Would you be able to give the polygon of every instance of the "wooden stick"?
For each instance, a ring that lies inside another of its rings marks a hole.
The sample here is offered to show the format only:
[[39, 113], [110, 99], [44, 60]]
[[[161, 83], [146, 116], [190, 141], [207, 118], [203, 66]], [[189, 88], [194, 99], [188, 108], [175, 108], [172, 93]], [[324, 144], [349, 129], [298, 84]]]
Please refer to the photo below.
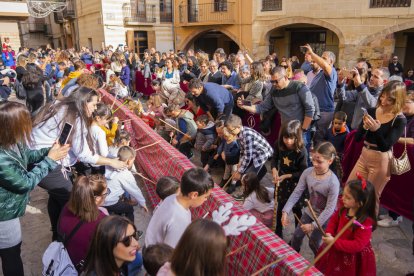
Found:
[[222, 188], [224, 191], [225, 189], [231, 181], [235, 175], [238, 171], [236, 171], [236, 173], [235, 171], [231, 177], [230, 177]]
[[303, 275], [323, 257], [334, 244], [344, 233], [354, 222], [355, 221], [355, 217], [354, 217], [345, 225], [335, 237], [333, 241], [323, 249], [323, 250], [313, 261], [300, 275]]
[[209, 212], [208, 210], [206, 213], [202, 218], [204, 219], [208, 216]]
[[157, 184], [157, 183], [147, 178], [140, 173], [136, 172], [132, 173], [136, 175], [137, 175], [151, 183], [155, 185]]
[[270, 267], [282, 261], [288, 257], [286, 256], [284, 256], [271, 263], [265, 266], [259, 270], [252, 274], [251, 275], [251, 276], [255, 276], [260, 274], [260, 273], [264, 271]]
[[119, 90], [117, 90], [117, 91], [114, 98], [113, 102], [110, 108], [112, 110], [114, 105], [117, 100], [117, 97], [119, 93]]
[[278, 194], [278, 190], [280, 183], [280, 181], [276, 181], [278, 182], [275, 184], [274, 201], [274, 209], [272, 225], [272, 231], [274, 232], [276, 231], [277, 223], [277, 218], [278, 200], [277, 201]]
[[159, 140], [151, 144], [144, 146], [140, 148], [135, 149], [135, 151], [138, 151], [149, 147], [157, 144], [161, 141]]
[[305, 201], [307, 204], [313, 218], [322, 234], [326, 237], [326, 233], [325, 232], [321, 226], [315, 213], [313, 209], [309, 200], [305, 199]]
[[177, 128], [170, 124], [160, 118], [156, 118], [159, 120], [170, 127], [177, 131], [185, 136], [189, 137], [190, 139], [191, 137], [191, 136], [183, 132]]
[[250, 243], [246, 244], [230, 252], [225, 256], [228, 257], [241, 251], [249, 245], [249, 244]]
[[[318, 248], [315, 244], [314, 242], [310, 237], [309, 233], [305, 233], [309, 240], [312, 244], [313, 247], [314, 245], [314, 248], [318, 249]], [[301, 227], [303, 224], [296, 214], [294, 212], [294, 215], [296, 219], [300, 225]]]
[[127, 104], [129, 100], [125, 100], [124, 103], [121, 104], [116, 110], [112, 112], [113, 114], [120, 109], [123, 105]]

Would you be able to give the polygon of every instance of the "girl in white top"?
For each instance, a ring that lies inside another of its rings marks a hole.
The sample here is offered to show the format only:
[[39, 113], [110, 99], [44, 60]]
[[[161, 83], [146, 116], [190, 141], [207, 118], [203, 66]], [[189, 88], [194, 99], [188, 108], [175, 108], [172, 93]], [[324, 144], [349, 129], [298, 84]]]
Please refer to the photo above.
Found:
[[39, 186], [47, 190], [49, 194], [48, 208], [52, 226], [53, 235], [53, 239], [57, 239], [57, 223], [61, 210], [68, 200], [72, 185], [71, 181], [64, 175], [65, 170], [61, 167], [68, 167], [74, 165], [77, 160], [85, 163], [110, 166], [116, 169], [122, 169], [126, 168], [126, 164], [116, 159], [110, 159], [92, 152], [93, 144], [90, 131], [90, 127], [92, 119], [92, 114], [95, 110], [98, 102], [98, 94], [95, 90], [84, 87], [80, 87], [71, 93], [69, 97], [65, 98], [58, 102], [48, 104], [42, 108], [39, 112], [33, 119], [33, 129], [32, 133], [33, 149], [39, 149], [52, 146], [58, 139], [65, 123], [71, 124], [73, 128], [69, 136], [67, 143], [71, 145], [68, 156], [61, 161], [62, 166], [59, 166], [51, 172], [40, 182]]
[[261, 185], [256, 173], [252, 172], [248, 172], [243, 176], [241, 180], [243, 189], [243, 195], [245, 198], [243, 205], [244, 208], [249, 211], [255, 216], [264, 224], [269, 227], [271, 227], [273, 215], [274, 201], [273, 196], [274, 192], [274, 188], [267, 188]]

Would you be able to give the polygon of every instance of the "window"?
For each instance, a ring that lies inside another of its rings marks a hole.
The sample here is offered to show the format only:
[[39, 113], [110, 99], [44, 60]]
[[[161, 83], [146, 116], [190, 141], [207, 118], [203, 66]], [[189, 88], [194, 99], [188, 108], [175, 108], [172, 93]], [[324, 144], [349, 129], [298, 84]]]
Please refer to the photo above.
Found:
[[411, 0], [370, 0], [370, 8], [383, 8], [402, 7], [410, 7], [411, 5]]
[[148, 49], [148, 33], [145, 31], [135, 31], [134, 34], [134, 48], [140, 57], [141, 60], [142, 58], [145, 50]]
[[282, 10], [282, 0], [262, 0], [262, 11], [277, 11]]
[[214, 0], [214, 11], [216, 12], [220, 12], [227, 11], [227, 0]]

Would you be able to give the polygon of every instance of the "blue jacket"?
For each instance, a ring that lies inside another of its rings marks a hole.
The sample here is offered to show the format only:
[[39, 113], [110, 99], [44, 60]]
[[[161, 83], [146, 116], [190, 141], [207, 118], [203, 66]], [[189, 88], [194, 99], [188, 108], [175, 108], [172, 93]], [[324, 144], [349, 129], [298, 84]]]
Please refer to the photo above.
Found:
[[199, 104], [203, 110], [215, 110], [219, 113], [223, 113], [224, 109], [226, 105], [233, 105], [233, 97], [231, 93], [225, 88], [215, 83], [205, 83], [204, 85], [203, 92], [196, 98]]
[[240, 89], [240, 78], [238, 74], [234, 71], [232, 71], [231, 75], [228, 77], [227, 78], [224, 74], [222, 77], [222, 84], [225, 85], [231, 85], [233, 89], [237, 90]]
[[[3, 52], [2, 54], [2, 58], [4, 66], [14, 66], [15, 64], [15, 60], [14, 62], [13, 56], [11, 52]], [[8, 61], [7, 58], [7, 54], [9, 57]]]
[[130, 83], [130, 69], [127, 65], [123, 67], [122, 67], [119, 78], [122, 80], [123, 84], [127, 86], [128, 87]]
[[92, 54], [85, 53], [83, 54], [82, 55], [80, 59], [86, 64], [93, 64], [93, 58]]

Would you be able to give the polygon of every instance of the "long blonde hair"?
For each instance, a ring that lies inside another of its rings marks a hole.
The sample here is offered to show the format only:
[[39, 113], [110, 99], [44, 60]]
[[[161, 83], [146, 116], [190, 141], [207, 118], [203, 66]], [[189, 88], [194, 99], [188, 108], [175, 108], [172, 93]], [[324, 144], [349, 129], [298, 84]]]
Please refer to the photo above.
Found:
[[406, 91], [406, 87], [404, 83], [399, 81], [390, 81], [385, 85], [378, 98], [378, 101], [376, 107], [378, 108], [381, 104], [381, 100], [380, 100], [383, 95], [386, 95], [392, 99], [393, 101], [392, 114], [396, 115], [402, 112], [402, 108], [404, 107], [407, 93]]

